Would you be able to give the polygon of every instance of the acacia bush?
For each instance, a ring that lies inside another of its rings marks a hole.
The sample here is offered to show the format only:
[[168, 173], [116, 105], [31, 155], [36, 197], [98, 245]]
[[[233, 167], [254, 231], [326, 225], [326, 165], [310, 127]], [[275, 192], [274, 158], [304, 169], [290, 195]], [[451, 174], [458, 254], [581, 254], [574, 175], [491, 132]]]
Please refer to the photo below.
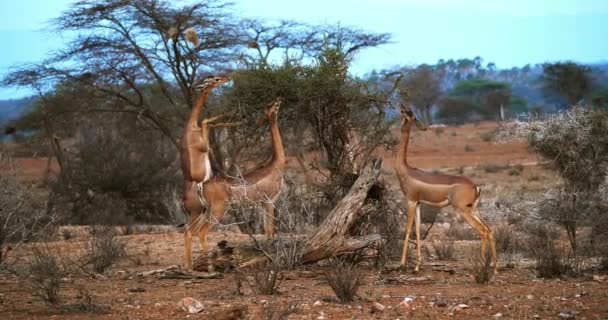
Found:
[[608, 219], [604, 218], [608, 205], [605, 189], [608, 172], [608, 111], [580, 106], [575, 106], [571, 110], [553, 115], [546, 119], [529, 119], [505, 124], [497, 135], [501, 139], [516, 137], [525, 137], [529, 143], [530, 149], [550, 161], [563, 179], [563, 186], [550, 190], [532, 206], [530, 216], [562, 226], [567, 233], [571, 248], [575, 255], [580, 242], [601, 243], [592, 239], [578, 239], [577, 234], [581, 227], [590, 228], [594, 231], [589, 233], [593, 239], [600, 237], [608, 232]]

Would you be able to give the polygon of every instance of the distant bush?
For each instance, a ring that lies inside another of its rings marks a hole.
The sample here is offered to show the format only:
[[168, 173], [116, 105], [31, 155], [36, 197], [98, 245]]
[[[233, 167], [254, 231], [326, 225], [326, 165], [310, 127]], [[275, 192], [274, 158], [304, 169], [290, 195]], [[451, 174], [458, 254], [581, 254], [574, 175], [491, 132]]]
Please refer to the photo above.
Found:
[[131, 224], [135, 222], [169, 222], [174, 210], [165, 198], [172, 196], [172, 190], [177, 184], [176, 168], [173, 163], [175, 159], [175, 148], [157, 131], [153, 131], [138, 122], [136, 116], [110, 116], [99, 122], [84, 121], [78, 129], [74, 146], [65, 153], [65, 162], [58, 180], [52, 184], [53, 195], [51, 205], [56, 212], [61, 213], [65, 222], [77, 224]]

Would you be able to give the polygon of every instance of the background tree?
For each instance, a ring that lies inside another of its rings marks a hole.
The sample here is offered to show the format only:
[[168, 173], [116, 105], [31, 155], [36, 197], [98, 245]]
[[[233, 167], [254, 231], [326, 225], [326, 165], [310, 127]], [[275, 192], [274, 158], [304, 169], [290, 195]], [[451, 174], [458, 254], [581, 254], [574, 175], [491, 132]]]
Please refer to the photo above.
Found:
[[590, 92], [592, 88], [591, 83], [591, 68], [572, 62], [560, 62], [552, 64], [543, 64], [543, 73], [541, 79], [543, 83], [543, 88], [547, 96], [556, 95], [564, 99], [568, 106], [572, 106], [582, 101]]
[[449, 95], [458, 97], [470, 99], [473, 105], [477, 105], [477, 110], [473, 110], [480, 114], [483, 118], [490, 119], [501, 119], [501, 109], [508, 109], [513, 104], [520, 103], [514, 100], [511, 93], [511, 89], [509, 84], [501, 82], [483, 79], [473, 79], [458, 82], [449, 93]]
[[[266, 60], [268, 49], [267, 42], [256, 44], [254, 50], [262, 53], [257, 56], [253, 55], [246, 69], [238, 72], [235, 77], [235, 83], [223, 97], [225, 105], [239, 105], [244, 114], [255, 114], [260, 112], [260, 106], [279, 94], [285, 98], [281, 112], [281, 124], [287, 128], [285, 136], [294, 138], [293, 143], [286, 142], [286, 146], [297, 145], [301, 151], [303, 145], [316, 149], [320, 146], [327, 160], [327, 166], [332, 174], [356, 173], [361, 167], [363, 159], [384, 139], [375, 135], [376, 132], [382, 136], [386, 133], [383, 116], [386, 102], [382, 92], [373, 91], [365, 82], [352, 77], [347, 73], [351, 59], [360, 49], [381, 45], [388, 41], [390, 35], [369, 33], [337, 25], [339, 26], [312, 27], [306, 32], [299, 33], [302, 38], [299, 42], [292, 39], [292, 43], [310, 43], [307, 50], [290, 49], [301, 53], [297, 56], [284, 54], [289, 48], [283, 48], [274, 44], [281, 43], [280, 37], [287, 34], [278, 34], [273, 43], [273, 48], [283, 52], [285, 58], [281, 64], [269, 64]], [[312, 57], [314, 64], [306, 64], [307, 57]], [[366, 141], [375, 141], [373, 148], [367, 146]], [[251, 122], [249, 130], [257, 130]], [[369, 112], [373, 114], [370, 121]]]
[[[45, 84], [37, 88], [42, 92], [51, 89], [54, 83], [68, 80], [78, 82], [110, 100], [118, 101], [111, 107], [117, 111], [137, 113], [142, 121], [160, 131], [176, 145], [176, 134], [192, 104], [194, 92], [193, 85], [205, 73], [228, 67], [234, 59], [237, 46], [243, 43], [241, 36], [226, 10], [227, 4], [215, 0], [179, 6], [169, 1], [143, 0], [87, 0], [76, 2], [58, 18], [50, 23], [57, 33], [75, 35], [66, 47], [40, 63], [17, 68], [3, 79], [3, 85], [24, 85]], [[159, 93], [153, 99], [145, 93], [150, 89]]]
[[442, 93], [440, 76], [432, 66], [423, 64], [407, 72], [405, 78], [402, 82], [402, 87], [407, 93], [407, 97], [411, 103], [424, 111], [425, 122], [429, 124], [432, 123], [432, 118], [431, 109], [438, 100]]

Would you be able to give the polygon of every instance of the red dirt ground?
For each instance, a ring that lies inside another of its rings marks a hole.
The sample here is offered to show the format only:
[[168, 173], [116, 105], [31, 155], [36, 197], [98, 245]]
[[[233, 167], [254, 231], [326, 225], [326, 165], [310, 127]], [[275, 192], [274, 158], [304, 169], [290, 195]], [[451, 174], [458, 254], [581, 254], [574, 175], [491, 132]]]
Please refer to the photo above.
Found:
[[[131, 257], [120, 262], [108, 276], [95, 279], [83, 276], [64, 278], [65, 290], [62, 297], [65, 304], [83, 303], [84, 295], [78, 289], [91, 295], [93, 303], [108, 306], [108, 313], [101, 314], [67, 311], [46, 306], [33, 295], [28, 283], [0, 272], [0, 319], [218, 319], [230, 308], [236, 306], [248, 306], [247, 319], [266, 319], [269, 310], [292, 303], [299, 304], [298, 310], [287, 319], [556, 319], [560, 313], [582, 319], [608, 319], [608, 281], [595, 281], [589, 276], [551, 280], [536, 279], [529, 260], [517, 260], [513, 269], [502, 268], [489, 285], [475, 284], [471, 269], [471, 250], [478, 250], [478, 241], [457, 241], [456, 261], [436, 261], [427, 256], [421, 272], [415, 275], [411, 270], [382, 273], [371, 267], [363, 267], [364, 280], [355, 303], [339, 304], [331, 290], [325, 283], [323, 272], [327, 266], [316, 265], [286, 272], [277, 296], [256, 295], [248, 285], [244, 286], [242, 297], [235, 295], [236, 284], [234, 274], [224, 274], [222, 279], [194, 280], [157, 279], [153, 277], [121, 280], [116, 271], [123, 270], [130, 274], [142, 271], [163, 268], [181, 262], [183, 244], [181, 232], [172, 227], [164, 227], [169, 233], [122, 236], [130, 243]], [[482, 135], [495, 129], [496, 123], [484, 123], [414, 132], [409, 154], [411, 164], [423, 168], [454, 172], [455, 168], [464, 167], [463, 172], [480, 184], [508, 190], [541, 190], [548, 185], [558, 183], [556, 175], [542, 166], [529, 164], [539, 161], [536, 157], [528, 153], [524, 142], [495, 143], [483, 141]], [[23, 180], [38, 181], [46, 169], [46, 158], [32, 159], [16, 159], [15, 164], [22, 169]], [[84, 246], [86, 238], [78, 236], [72, 239], [53, 242], [49, 246], [63, 255], [75, 255]], [[188, 314], [176, 306], [183, 297], [192, 297], [204, 303], [204, 310], [197, 314]], [[245, 241], [248, 237], [240, 233], [215, 231], [209, 236], [211, 245], [221, 240]], [[384, 151], [379, 154], [385, 158], [383, 173], [390, 182], [394, 176], [392, 151]], [[488, 165], [501, 166], [527, 164], [520, 174], [509, 174], [509, 169], [485, 170]], [[387, 307], [382, 313], [371, 313], [371, 301], [376, 301]], [[399, 304], [408, 295], [415, 299], [406, 307]], [[22, 248], [11, 255], [27, 255], [27, 248]], [[468, 308], [455, 311], [457, 304], [467, 304]], [[289, 162], [292, 170], [298, 170], [296, 160]], [[312, 305], [321, 300], [320, 306]]]

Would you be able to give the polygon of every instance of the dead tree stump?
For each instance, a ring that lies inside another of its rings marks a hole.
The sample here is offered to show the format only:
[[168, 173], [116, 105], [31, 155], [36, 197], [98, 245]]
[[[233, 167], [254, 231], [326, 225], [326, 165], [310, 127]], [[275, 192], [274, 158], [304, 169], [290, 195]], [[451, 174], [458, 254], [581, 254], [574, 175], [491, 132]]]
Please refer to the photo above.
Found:
[[322, 224], [305, 243], [302, 256], [302, 263], [309, 263], [318, 261], [368, 247], [383, 239], [380, 235], [375, 234], [358, 237], [348, 237], [348, 232], [357, 221], [364, 215], [370, 212], [371, 208], [363, 207], [363, 204], [371, 187], [375, 184], [379, 176], [382, 164], [382, 159], [375, 158], [369, 162], [359, 176], [350, 190], [332, 210]]

